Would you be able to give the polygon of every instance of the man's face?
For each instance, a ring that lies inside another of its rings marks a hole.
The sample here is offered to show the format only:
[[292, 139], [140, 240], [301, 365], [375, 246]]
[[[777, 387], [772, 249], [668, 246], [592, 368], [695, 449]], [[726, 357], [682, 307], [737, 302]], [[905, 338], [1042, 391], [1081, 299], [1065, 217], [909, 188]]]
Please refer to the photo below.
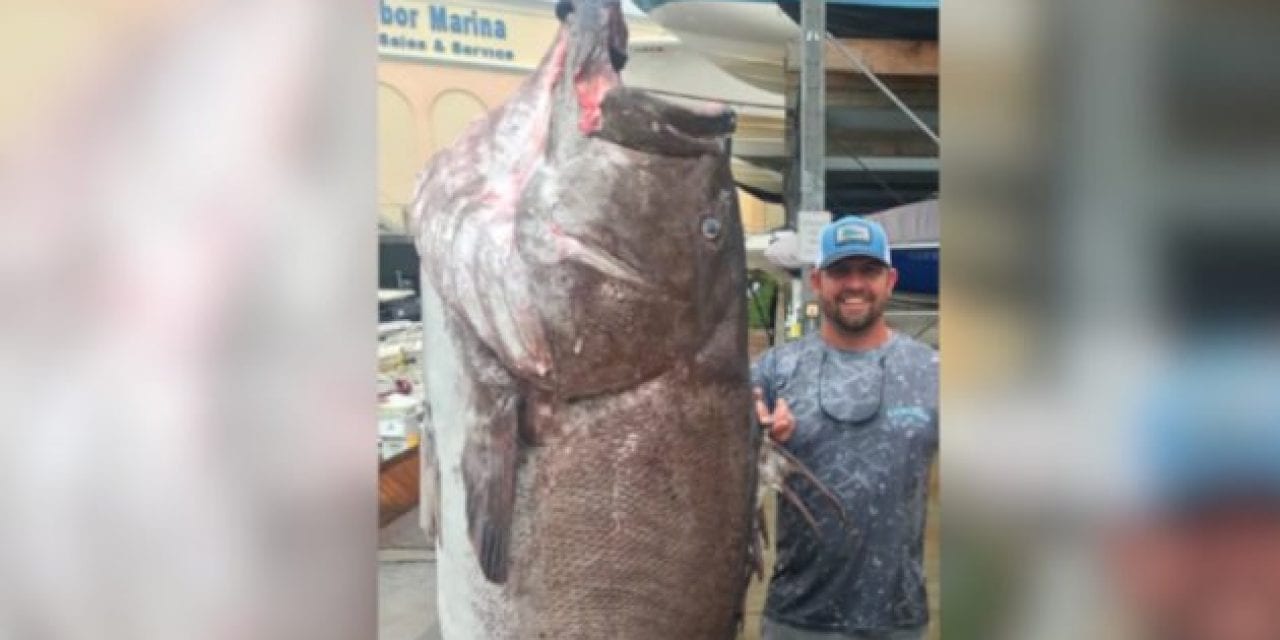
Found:
[[816, 293], [820, 308], [826, 321], [843, 333], [860, 334], [872, 327], [882, 317], [897, 280], [896, 271], [878, 260], [869, 257], [857, 256], [837, 261], [826, 268], [812, 271], [811, 283]]

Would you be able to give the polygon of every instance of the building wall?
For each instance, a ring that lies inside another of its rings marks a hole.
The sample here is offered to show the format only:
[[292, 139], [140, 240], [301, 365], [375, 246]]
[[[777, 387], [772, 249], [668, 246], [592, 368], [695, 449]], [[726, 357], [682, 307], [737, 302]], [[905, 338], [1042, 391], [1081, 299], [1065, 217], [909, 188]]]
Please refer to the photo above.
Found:
[[[380, 0], [379, 60], [377, 89], [379, 176], [378, 214], [380, 229], [395, 233], [408, 232], [405, 216], [417, 175], [433, 153], [451, 144], [470, 122], [504, 102], [541, 60], [560, 26], [553, 13], [553, 4], [536, 0], [467, 0], [452, 2], [424, 2], [417, 0]], [[762, 202], [739, 190], [741, 213], [748, 233], [757, 233], [782, 225], [781, 207]], [[632, 43], [672, 37], [643, 16], [627, 16]], [[481, 20], [485, 21], [487, 36], [480, 32]], [[501, 38], [494, 27], [502, 21]]]
[[380, 0], [378, 44], [380, 57], [378, 71], [379, 227], [392, 232], [407, 232], [405, 214], [418, 173], [433, 153], [451, 144], [469, 123], [506, 100], [530, 71], [536, 67], [555, 36], [559, 25], [549, 2], [511, 0], [468, 0], [444, 2], [423, 2], [419, 0]]
[[396, 232], [405, 232], [403, 215], [412, 194], [417, 174], [432, 154], [452, 143], [468, 124], [505, 100], [523, 80], [523, 73], [383, 59], [378, 68], [378, 87], [379, 221], [384, 228]]
[[767, 232], [785, 225], [785, 211], [781, 205], [769, 203], [756, 198], [743, 190], [738, 189], [740, 213], [745, 233], [750, 234], [758, 234]]

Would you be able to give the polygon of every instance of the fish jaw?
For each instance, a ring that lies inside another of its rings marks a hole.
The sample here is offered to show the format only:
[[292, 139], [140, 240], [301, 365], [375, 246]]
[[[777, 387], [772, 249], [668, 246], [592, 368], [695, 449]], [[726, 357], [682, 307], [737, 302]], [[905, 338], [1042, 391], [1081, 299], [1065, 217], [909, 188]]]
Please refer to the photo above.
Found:
[[628, 39], [628, 31], [618, 2], [614, 0], [580, 0], [576, 5], [570, 37], [573, 41], [574, 51], [570, 58], [573, 62], [573, 90], [579, 110], [578, 129], [583, 136], [591, 136], [601, 128], [603, 120], [601, 105], [607, 93], [622, 83], [614, 61], [614, 51], [625, 52]]

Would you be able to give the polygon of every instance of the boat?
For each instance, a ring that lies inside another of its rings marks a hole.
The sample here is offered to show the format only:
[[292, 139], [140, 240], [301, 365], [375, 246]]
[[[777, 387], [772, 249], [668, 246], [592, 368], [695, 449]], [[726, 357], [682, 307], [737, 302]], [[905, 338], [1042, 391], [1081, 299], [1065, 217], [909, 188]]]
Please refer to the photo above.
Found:
[[890, 241], [891, 260], [899, 275], [896, 291], [907, 293], [937, 295], [939, 290], [940, 228], [938, 200], [934, 198], [893, 208], [864, 216], [881, 224], [885, 229]]
[[[890, 240], [890, 258], [899, 276], [895, 292], [901, 294], [913, 294], [916, 299], [936, 298], [939, 288], [940, 233], [938, 199], [932, 198], [865, 215], [849, 212], [836, 212], [834, 219], [856, 216], [875, 221], [884, 227]], [[753, 234], [746, 238], [748, 269], [770, 272], [776, 275], [794, 274], [802, 267], [811, 263], [813, 256], [803, 254], [801, 242], [793, 230], [781, 229], [767, 234]]]
[[748, 162], [742, 158], [771, 158], [779, 160], [784, 157], [785, 105], [783, 95], [763, 90], [736, 77], [676, 37], [668, 35], [664, 38], [652, 37], [630, 42], [628, 62], [622, 73], [624, 83], [630, 87], [644, 90], [671, 102], [689, 105], [694, 102], [709, 101], [724, 103], [734, 109], [737, 118], [733, 146], [732, 172], [739, 187], [753, 195], [781, 193], [783, 178], [779, 171]]
[[[938, 0], [844, 0], [827, 2], [826, 12], [827, 30], [838, 39], [860, 38], [881, 39], [938, 40]], [[794, 22], [799, 23], [800, 0], [775, 0]]]
[[[937, 146], [842, 53], [853, 52], [933, 131], [938, 128], [937, 0], [827, 0], [828, 29], [842, 46], [827, 46], [827, 77], [826, 206], [833, 211], [863, 215], [902, 203], [931, 198], [938, 188]], [[793, 168], [786, 140], [785, 93], [797, 83], [798, 0], [632, 0], [653, 21], [678, 39], [685, 59], [696, 53], [755, 91], [753, 100], [734, 101], [722, 88], [732, 83], [719, 81], [705, 86], [699, 97], [722, 99], [744, 114], [734, 144], [734, 175], [739, 187], [761, 201], [778, 204], [783, 202], [785, 177]], [[673, 61], [655, 66], [655, 78], [695, 66]], [[754, 114], [740, 106], [753, 101], [765, 104], [771, 109]], [[739, 96], [753, 95], [739, 87], [733, 93]]]
[[798, 25], [773, 1], [747, 0], [633, 0], [636, 6], [643, 11], [656, 23], [679, 38], [681, 42], [734, 76], [762, 90], [781, 95], [785, 90], [784, 64], [787, 45], [799, 36]]
[[[655, 22], [719, 66], [735, 76], [764, 90], [780, 94], [785, 91], [785, 64], [788, 45], [799, 37], [799, 0], [633, 0], [634, 4]], [[934, 41], [938, 40], [938, 0], [827, 0], [827, 29], [836, 39], [860, 39]]]

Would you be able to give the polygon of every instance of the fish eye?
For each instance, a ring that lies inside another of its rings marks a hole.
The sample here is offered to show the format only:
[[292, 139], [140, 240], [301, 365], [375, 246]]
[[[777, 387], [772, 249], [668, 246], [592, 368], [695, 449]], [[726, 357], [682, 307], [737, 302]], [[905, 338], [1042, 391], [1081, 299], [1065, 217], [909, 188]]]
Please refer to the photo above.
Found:
[[701, 224], [701, 231], [704, 237], [709, 240], [713, 240], [717, 239], [721, 232], [721, 223], [719, 219], [711, 216], [703, 217]]

